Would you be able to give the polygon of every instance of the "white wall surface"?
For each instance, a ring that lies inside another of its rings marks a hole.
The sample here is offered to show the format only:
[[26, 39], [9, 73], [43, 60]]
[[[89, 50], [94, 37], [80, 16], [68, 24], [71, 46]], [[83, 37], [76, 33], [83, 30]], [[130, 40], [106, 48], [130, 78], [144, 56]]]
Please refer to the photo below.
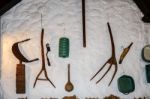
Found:
[[[81, 0], [22, 0], [22, 2], [17, 5], [10, 10], [2, 16], [2, 29], [1, 40], [2, 53], [1, 70], [2, 68], [1, 87], [2, 85], [4, 99], [16, 99], [19, 97], [28, 97], [28, 99], [40, 99], [43, 97], [54, 97], [61, 98], [65, 96], [72, 95], [76, 95], [78, 98], [83, 99], [86, 97], [97, 97], [102, 98], [111, 94], [113, 94], [123, 98], [146, 97], [150, 97], [150, 84], [147, 83], [146, 80], [144, 68], [145, 68], [145, 64], [141, 58], [141, 50], [144, 45], [148, 44], [147, 40], [149, 36], [150, 30], [150, 24], [145, 24], [140, 20], [143, 15], [132, 0], [86, 0], [86, 16], [87, 38], [87, 48], [82, 48], [82, 17]], [[31, 40], [21, 45], [22, 52], [30, 59], [37, 57], [41, 59], [40, 52], [40, 35], [41, 29], [40, 20], [40, 16], [41, 12], [43, 15], [43, 26], [45, 30], [44, 43], [50, 43], [51, 49], [52, 50], [49, 54], [50, 59], [52, 66], [50, 67], [46, 66], [49, 78], [53, 81], [56, 86], [56, 89], [52, 87], [49, 82], [44, 82], [38, 81], [36, 86], [37, 87], [33, 88], [34, 81], [41, 68], [41, 60], [36, 62], [30, 63], [26, 63], [26, 94], [16, 94], [16, 65], [18, 61], [12, 53], [11, 48], [14, 42], [23, 40], [27, 38], [31, 38]], [[123, 48], [127, 47], [131, 42], [134, 42], [133, 46], [125, 59], [121, 65], [118, 65], [118, 71], [110, 87], [108, 85], [114, 70], [113, 66], [111, 70], [107, 75], [100, 83], [96, 85], [95, 83], [101, 76], [107, 68], [101, 73], [91, 82], [90, 79], [111, 55], [111, 50], [110, 39], [106, 22], [110, 22], [114, 38], [116, 49], [116, 56], [118, 61]], [[133, 77], [135, 82], [135, 91], [126, 96], [118, 91], [117, 83], [117, 79], [124, 74], [129, 75]], [[65, 36], [70, 39], [70, 57], [65, 59], [58, 57], [58, 46], [59, 38]], [[64, 87], [67, 81], [67, 65], [69, 62], [71, 65], [71, 80], [74, 85], [74, 90], [69, 93], [65, 91]]]

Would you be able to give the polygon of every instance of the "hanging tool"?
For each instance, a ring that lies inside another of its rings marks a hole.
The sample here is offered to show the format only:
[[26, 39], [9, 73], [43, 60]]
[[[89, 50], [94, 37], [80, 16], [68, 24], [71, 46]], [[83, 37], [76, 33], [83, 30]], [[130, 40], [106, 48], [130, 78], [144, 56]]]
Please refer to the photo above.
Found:
[[46, 46], [47, 50], [46, 54], [48, 66], [51, 66], [50, 61], [48, 57], [48, 52], [50, 52], [51, 51], [49, 43], [47, 43]]
[[85, 10], [85, 0], [82, 0], [82, 19], [83, 31], [83, 47], [86, 47], [86, 20], [85, 22], [86, 18], [85, 20], [86, 15]]
[[111, 81], [110, 81], [108, 86], [110, 86], [110, 85], [114, 78], [117, 71], [118, 67], [116, 59], [115, 51], [115, 47], [113, 38], [111, 28], [109, 24], [110, 23], [107, 23], [110, 36], [111, 41], [112, 53], [111, 57], [106, 61], [106, 62], [98, 71], [91, 79], [91, 80], [95, 77], [96, 77], [97, 74], [105, 67], [107, 63], [110, 64], [108, 69], [105, 73], [96, 83], [96, 84], [100, 82], [108, 72], [111, 68], [114, 64], [114, 66], [115, 70], [113, 75]]
[[[35, 87], [37, 80], [49, 81], [51, 83], [54, 88], [56, 88], [54, 84], [52, 82], [48, 77], [45, 64], [45, 60], [44, 47], [44, 28], [42, 28], [41, 33], [41, 52], [42, 62], [42, 66], [41, 70], [37, 76], [35, 80], [33, 88], [34, 87]], [[39, 77], [41, 74], [43, 70], [45, 77], [45, 79], [39, 78]], [[42, 14], [41, 16], [41, 27], [42, 25]]]
[[25, 62], [30, 62], [37, 61], [39, 59], [37, 58], [32, 60], [28, 60], [21, 52], [19, 48], [19, 44], [30, 40], [31, 39], [25, 39], [25, 40], [14, 43], [12, 47], [12, 51], [14, 55], [18, 60], [19, 58], [20, 63]]
[[74, 88], [74, 87], [70, 80], [70, 64], [68, 64], [68, 81], [65, 86], [65, 90], [69, 92], [71, 92]]
[[133, 44], [133, 42], [131, 42], [131, 44], [123, 50], [122, 54], [121, 55], [119, 60], [119, 64], [121, 64], [123, 60], [129, 51], [131, 47]]
[[30, 40], [31, 39], [25, 39], [25, 40], [14, 43], [12, 47], [12, 51], [15, 57], [19, 60], [19, 64], [17, 64], [16, 73], [16, 93], [22, 94], [25, 93], [25, 88], [26, 90], [25, 83], [25, 64], [22, 64], [22, 62], [27, 62], [27, 63], [31, 62], [36, 61], [39, 59], [37, 58], [32, 60], [28, 60], [21, 52], [19, 48], [19, 44]]

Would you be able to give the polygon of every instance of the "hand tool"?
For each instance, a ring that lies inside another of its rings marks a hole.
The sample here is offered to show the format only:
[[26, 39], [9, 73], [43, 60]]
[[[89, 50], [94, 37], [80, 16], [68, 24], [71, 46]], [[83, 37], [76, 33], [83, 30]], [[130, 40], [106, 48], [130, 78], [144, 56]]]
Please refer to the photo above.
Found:
[[[44, 45], [44, 28], [42, 28], [41, 31], [41, 43], [40, 41], [41, 45], [41, 51], [42, 63], [42, 67], [40, 71], [35, 80], [33, 88], [34, 87], [35, 87], [37, 80], [49, 81], [52, 85], [55, 89], [56, 88], [52, 81], [48, 78], [48, 75], [46, 69], [45, 62], [45, 58]], [[39, 77], [42, 73], [43, 70], [45, 77], [45, 79], [39, 78]], [[41, 28], [42, 26], [42, 14], [41, 16]]]
[[47, 42], [46, 46], [47, 50], [46, 54], [48, 66], [51, 66], [50, 61], [48, 57], [48, 52], [51, 51], [49, 44]]
[[110, 85], [114, 78], [117, 71], [118, 67], [116, 59], [115, 51], [115, 47], [113, 38], [111, 28], [108, 22], [107, 24], [110, 36], [111, 41], [112, 53], [111, 57], [106, 61], [106, 62], [98, 71], [91, 79], [91, 80], [96, 77], [97, 74], [105, 67], [107, 63], [110, 64], [108, 69], [104, 74], [96, 83], [96, 84], [100, 82], [108, 72], [110, 70], [113, 65], [114, 65], [115, 70], [113, 75], [111, 81], [110, 81], [108, 86], [110, 86]]
[[131, 47], [133, 44], [133, 42], [131, 42], [131, 44], [123, 50], [122, 54], [121, 55], [119, 60], [119, 64], [121, 64], [123, 60], [129, 51]]
[[32, 60], [28, 60], [21, 52], [19, 48], [19, 44], [30, 40], [31, 39], [26, 39], [21, 41], [20, 41], [13, 44], [12, 49], [12, 51], [15, 57], [19, 60], [19, 64], [17, 64], [16, 73], [16, 93], [21, 94], [25, 93], [26, 86], [25, 85], [25, 64], [22, 64], [22, 62], [27, 62], [27, 63], [31, 62], [36, 61], [39, 59], [37, 58]]
[[68, 64], [68, 81], [65, 86], [65, 90], [69, 92], [71, 92], [74, 88], [74, 87], [70, 80], [70, 64]]

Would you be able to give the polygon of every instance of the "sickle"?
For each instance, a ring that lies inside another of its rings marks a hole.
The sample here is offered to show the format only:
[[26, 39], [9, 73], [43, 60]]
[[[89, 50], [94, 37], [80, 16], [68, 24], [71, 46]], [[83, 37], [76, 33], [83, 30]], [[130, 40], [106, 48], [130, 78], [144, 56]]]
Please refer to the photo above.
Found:
[[19, 42], [14, 43], [12, 47], [12, 51], [15, 57], [21, 61], [19, 62], [32, 62], [38, 60], [38, 58], [32, 60], [28, 60], [21, 52], [19, 49], [19, 43], [22, 43], [30, 40], [31, 39], [27, 39], [23, 40]]

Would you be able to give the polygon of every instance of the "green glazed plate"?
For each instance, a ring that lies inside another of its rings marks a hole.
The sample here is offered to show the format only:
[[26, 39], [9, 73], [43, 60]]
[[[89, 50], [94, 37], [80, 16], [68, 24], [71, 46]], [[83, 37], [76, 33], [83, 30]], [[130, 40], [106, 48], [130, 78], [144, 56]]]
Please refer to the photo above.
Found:
[[133, 78], [130, 76], [125, 75], [121, 76], [118, 80], [118, 88], [121, 93], [122, 91], [122, 93], [127, 95], [128, 94], [131, 92], [133, 92], [135, 90], [135, 86]]

